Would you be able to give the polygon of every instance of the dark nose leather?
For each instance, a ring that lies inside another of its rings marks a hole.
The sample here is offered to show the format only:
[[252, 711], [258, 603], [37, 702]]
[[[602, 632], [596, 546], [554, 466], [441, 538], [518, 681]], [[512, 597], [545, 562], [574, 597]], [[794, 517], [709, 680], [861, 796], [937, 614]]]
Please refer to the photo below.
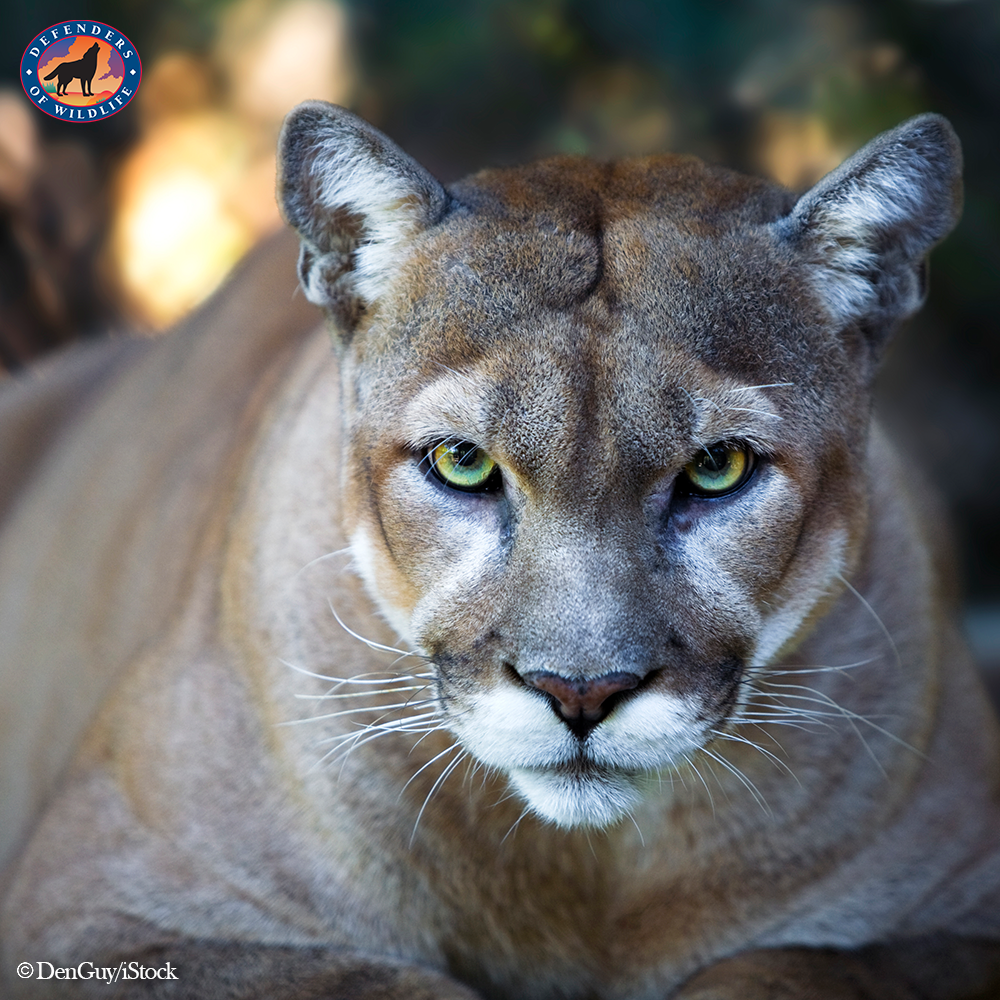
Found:
[[559, 713], [567, 723], [589, 724], [589, 728], [601, 721], [610, 711], [613, 706], [609, 701], [613, 695], [636, 688], [643, 680], [639, 675], [629, 672], [612, 672], [596, 678], [586, 679], [567, 678], [553, 672], [537, 671], [523, 675], [523, 680], [529, 685], [548, 694], [554, 701]]

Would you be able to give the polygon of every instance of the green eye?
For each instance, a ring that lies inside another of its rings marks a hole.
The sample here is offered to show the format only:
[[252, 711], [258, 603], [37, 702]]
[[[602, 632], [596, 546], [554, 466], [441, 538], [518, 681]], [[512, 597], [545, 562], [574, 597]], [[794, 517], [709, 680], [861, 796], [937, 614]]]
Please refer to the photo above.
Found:
[[484, 491], [491, 485], [498, 467], [485, 451], [471, 442], [444, 442], [431, 449], [426, 455], [431, 470], [439, 480], [454, 489], [470, 492]]
[[684, 469], [690, 492], [709, 497], [721, 496], [736, 491], [746, 482], [754, 468], [754, 455], [746, 445], [736, 445], [719, 443], [701, 451]]

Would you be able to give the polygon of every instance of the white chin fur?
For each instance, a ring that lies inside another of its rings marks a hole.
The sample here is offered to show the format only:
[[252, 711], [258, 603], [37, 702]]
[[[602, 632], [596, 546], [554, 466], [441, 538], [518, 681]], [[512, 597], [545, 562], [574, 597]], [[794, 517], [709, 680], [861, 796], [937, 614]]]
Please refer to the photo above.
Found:
[[512, 787], [536, 815], [561, 827], [608, 827], [625, 817], [652, 787], [658, 787], [657, 773], [676, 764], [704, 742], [704, 724], [698, 720], [699, 703], [665, 693], [648, 693], [618, 706], [588, 737], [584, 749], [543, 699], [513, 685], [501, 685], [476, 694], [454, 717], [452, 731], [480, 762], [507, 775]]
[[625, 773], [594, 772], [586, 775], [560, 773], [556, 771], [510, 768], [507, 775], [515, 789], [525, 800], [531, 810], [541, 817], [563, 828], [582, 827], [602, 828], [613, 824], [623, 818], [642, 797], [642, 776]]

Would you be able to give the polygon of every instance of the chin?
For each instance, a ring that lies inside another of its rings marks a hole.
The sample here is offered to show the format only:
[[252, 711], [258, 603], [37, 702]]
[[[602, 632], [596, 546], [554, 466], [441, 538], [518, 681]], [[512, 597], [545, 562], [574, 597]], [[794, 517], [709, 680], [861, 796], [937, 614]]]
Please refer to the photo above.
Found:
[[591, 768], [586, 770], [511, 768], [507, 774], [513, 787], [537, 816], [562, 828], [605, 828], [613, 825], [625, 817], [643, 797], [648, 775]]

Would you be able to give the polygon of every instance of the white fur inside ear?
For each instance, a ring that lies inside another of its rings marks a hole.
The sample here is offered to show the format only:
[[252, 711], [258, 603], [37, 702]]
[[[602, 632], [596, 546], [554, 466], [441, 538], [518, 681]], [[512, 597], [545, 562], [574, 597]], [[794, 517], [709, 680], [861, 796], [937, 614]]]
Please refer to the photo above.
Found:
[[363, 231], [362, 241], [355, 250], [353, 279], [355, 289], [361, 297], [370, 302], [380, 297], [403, 256], [408, 242], [420, 231], [426, 209], [404, 177], [384, 171], [361, 155], [333, 148], [317, 157], [314, 172], [320, 182], [320, 203], [330, 213], [343, 210], [362, 219]]
[[813, 278], [836, 322], [844, 323], [866, 314], [878, 303], [878, 292], [872, 277], [881, 264], [877, 249], [882, 235], [909, 220], [919, 217], [922, 207], [918, 171], [901, 169], [897, 174], [886, 170], [869, 177], [852, 179], [836, 201], [819, 209], [812, 218], [821, 242], [822, 263], [813, 266]]
[[305, 102], [287, 117], [279, 143], [279, 196], [285, 217], [303, 237], [299, 276], [310, 300], [350, 321], [358, 299], [368, 305], [381, 297], [397, 272], [417, 234], [444, 218], [451, 200], [440, 184], [422, 167], [375, 128], [345, 109], [320, 102]]
[[833, 321], [840, 325], [863, 320], [875, 333], [886, 332], [921, 305], [924, 291], [920, 265], [930, 248], [948, 233], [958, 219], [961, 199], [961, 153], [957, 138], [948, 123], [937, 115], [922, 115], [875, 139], [820, 182], [801, 198], [790, 215], [775, 225], [778, 232], [804, 254], [814, 284]]

